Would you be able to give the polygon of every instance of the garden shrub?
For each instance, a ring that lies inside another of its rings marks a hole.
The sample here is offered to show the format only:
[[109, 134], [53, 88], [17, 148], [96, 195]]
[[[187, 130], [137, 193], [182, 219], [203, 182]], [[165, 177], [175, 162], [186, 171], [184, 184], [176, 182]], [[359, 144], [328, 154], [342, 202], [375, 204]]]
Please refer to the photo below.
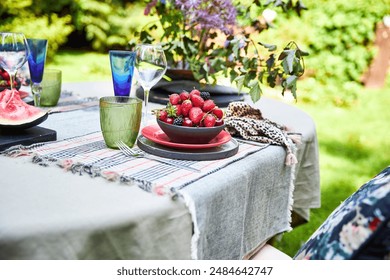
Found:
[[[306, 79], [300, 83], [300, 90], [308, 91], [310, 96], [303, 97], [307, 100], [330, 100], [339, 105], [347, 105], [354, 101], [358, 98], [359, 88], [362, 84], [362, 76], [366, 72], [376, 53], [374, 46], [376, 24], [380, 23], [384, 16], [389, 13], [390, 0], [357, 0], [353, 1], [337, 0], [303, 0], [308, 10], [303, 12], [299, 19], [289, 18], [280, 18], [276, 23], [277, 28], [264, 36], [268, 38], [280, 38], [277, 40], [288, 38], [296, 40], [299, 45], [310, 54], [305, 60], [306, 70]], [[311, 95], [315, 91], [318, 96]], [[313, 77], [314, 81], [307, 78]], [[316, 90], [321, 86], [322, 90]]]

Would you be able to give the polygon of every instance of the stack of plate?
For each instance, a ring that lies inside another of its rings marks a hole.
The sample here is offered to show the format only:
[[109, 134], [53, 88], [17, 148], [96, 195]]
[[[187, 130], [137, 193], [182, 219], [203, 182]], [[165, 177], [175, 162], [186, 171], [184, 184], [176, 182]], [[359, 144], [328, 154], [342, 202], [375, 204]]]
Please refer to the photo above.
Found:
[[173, 142], [169, 138], [161, 129], [157, 124], [144, 127], [141, 131], [141, 135], [138, 137], [137, 144], [139, 148], [151, 154], [172, 159], [193, 160], [213, 160], [226, 158], [235, 155], [238, 150], [238, 142], [234, 139], [233, 139], [229, 133], [223, 130], [214, 138], [206, 144], [189, 144]]

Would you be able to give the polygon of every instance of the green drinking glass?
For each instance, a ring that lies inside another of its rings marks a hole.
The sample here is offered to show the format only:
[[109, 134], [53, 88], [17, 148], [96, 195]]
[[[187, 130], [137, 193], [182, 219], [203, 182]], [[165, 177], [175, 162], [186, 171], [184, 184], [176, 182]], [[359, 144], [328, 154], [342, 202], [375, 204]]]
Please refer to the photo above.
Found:
[[40, 85], [41, 85], [42, 89], [40, 95], [40, 99], [37, 106], [47, 107], [51, 107], [56, 106], [60, 98], [62, 85], [62, 71], [57, 69], [44, 69], [43, 79]]
[[99, 101], [100, 111], [100, 121], [101, 129], [106, 145], [111, 148], [118, 149], [116, 144], [118, 141], [122, 141], [130, 147], [133, 147], [137, 139], [140, 128], [142, 113], [142, 100], [134, 97], [115, 96], [101, 97]]

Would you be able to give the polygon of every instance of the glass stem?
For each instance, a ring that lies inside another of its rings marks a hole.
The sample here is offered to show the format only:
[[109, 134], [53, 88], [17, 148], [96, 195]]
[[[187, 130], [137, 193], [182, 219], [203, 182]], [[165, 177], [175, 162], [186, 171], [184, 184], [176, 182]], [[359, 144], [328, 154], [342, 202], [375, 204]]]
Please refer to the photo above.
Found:
[[32, 90], [34, 102], [34, 105], [37, 107], [41, 106], [40, 105], [40, 101], [41, 97], [42, 87], [40, 83], [33, 83], [31, 88]]
[[13, 92], [14, 86], [13, 82], [14, 83], [13, 75], [16, 73], [9, 73], [10, 83], [10, 87], [12, 92]]
[[148, 111], [149, 95], [150, 89], [144, 89], [144, 110], [143, 125], [144, 127], [147, 126], [148, 120]]

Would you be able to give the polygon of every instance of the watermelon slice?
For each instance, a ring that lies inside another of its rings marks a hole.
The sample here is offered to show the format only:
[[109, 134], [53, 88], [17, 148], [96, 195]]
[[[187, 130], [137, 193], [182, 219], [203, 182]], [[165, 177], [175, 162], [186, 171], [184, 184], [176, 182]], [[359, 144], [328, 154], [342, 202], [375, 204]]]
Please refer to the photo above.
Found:
[[21, 99], [20, 95], [16, 89], [12, 91], [7, 89], [0, 92], [0, 127], [4, 128], [25, 129], [36, 125], [42, 122], [47, 119], [48, 113], [44, 111], [39, 108], [32, 106], [26, 103]]

